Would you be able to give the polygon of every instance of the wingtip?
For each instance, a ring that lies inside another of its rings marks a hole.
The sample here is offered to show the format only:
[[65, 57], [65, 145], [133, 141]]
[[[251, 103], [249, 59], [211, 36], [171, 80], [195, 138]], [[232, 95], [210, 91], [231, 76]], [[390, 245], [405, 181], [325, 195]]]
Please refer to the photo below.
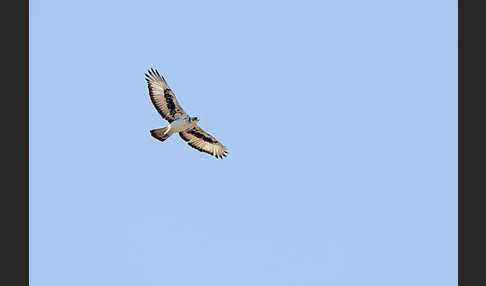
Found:
[[145, 73], [146, 78], [148, 79], [152, 78], [156, 78], [156, 77], [160, 78], [165, 81], [165, 78], [162, 76], [160, 74], [157, 69], [151, 67], [151, 68], [148, 69], [148, 73]]
[[221, 153], [223, 154], [218, 154], [214, 156], [219, 159], [223, 159], [226, 158], [227, 154], [225, 153]]

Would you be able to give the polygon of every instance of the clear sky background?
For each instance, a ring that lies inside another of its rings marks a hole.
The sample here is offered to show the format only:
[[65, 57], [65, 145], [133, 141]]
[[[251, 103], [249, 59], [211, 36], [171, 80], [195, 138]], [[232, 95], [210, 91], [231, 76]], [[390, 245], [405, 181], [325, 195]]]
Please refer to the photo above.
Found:
[[[357, 1], [75, 1], [31, 0], [30, 7], [30, 280], [31, 286], [142, 285], [199, 286], [338, 285], [457, 285], [457, 1]], [[149, 136], [149, 130], [167, 125], [150, 103], [144, 73], [153, 66], [165, 77], [187, 113], [200, 118], [200, 126], [229, 148], [229, 157], [220, 160], [194, 150], [176, 135], [162, 143]]]

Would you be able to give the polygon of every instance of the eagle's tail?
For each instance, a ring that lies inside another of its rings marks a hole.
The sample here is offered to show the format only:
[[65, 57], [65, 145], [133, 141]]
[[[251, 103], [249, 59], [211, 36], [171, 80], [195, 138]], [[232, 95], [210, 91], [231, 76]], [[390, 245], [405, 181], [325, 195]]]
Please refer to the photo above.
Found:
[[163, 142], [164, 141], [172, 135], [172, 132], [166, 132], [168, 128], [168, 126], [166, 127], [150, 130], [150, 132], [151, 136]]

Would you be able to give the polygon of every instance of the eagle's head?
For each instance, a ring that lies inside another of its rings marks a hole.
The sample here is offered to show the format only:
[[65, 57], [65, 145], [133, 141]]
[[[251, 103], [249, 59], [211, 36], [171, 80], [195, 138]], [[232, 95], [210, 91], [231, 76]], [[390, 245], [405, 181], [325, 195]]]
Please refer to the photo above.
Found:
[[197, 117], [190, 117], [190, 121], [193, 122], [198, 122], [199, 120], [199, 118]]

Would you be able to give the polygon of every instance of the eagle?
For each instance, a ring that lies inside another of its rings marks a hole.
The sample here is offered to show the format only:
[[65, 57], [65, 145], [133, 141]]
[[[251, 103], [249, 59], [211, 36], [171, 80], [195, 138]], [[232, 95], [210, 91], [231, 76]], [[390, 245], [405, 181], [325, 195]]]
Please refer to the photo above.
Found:
[[207, 153], [217, 158], [221, 159], [227, 156], [227, 148], [213, 137], [198, 126], [199, 117], [191, 117], [183, 110], [163, 76], [162, 77], [156, 69], [151, 68], [145, 76], [148, 86], [151, 101], [156, 109], [164, 119], [170, 122], [168, 126], [161, 128], [150, 130], [151, 136], [163, 142], [175, 133], [179, 133], [179, 136], [192, 147], [199, 151]]

